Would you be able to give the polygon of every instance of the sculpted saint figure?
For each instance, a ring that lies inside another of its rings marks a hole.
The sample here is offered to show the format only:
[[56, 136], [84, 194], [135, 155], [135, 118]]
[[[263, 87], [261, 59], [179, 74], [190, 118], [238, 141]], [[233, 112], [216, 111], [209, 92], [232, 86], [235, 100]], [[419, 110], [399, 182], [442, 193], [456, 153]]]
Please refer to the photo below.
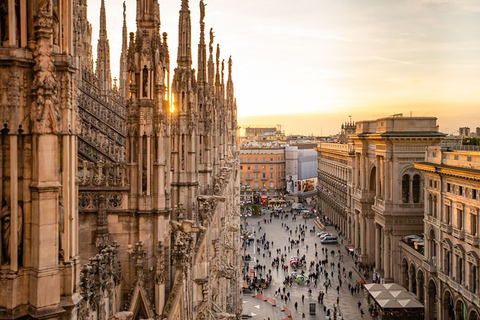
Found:
[[200, 3], [200, 23], [203, 23], [205, 16], [205, 7], [206, 5], [203, 0], [201, 0]]

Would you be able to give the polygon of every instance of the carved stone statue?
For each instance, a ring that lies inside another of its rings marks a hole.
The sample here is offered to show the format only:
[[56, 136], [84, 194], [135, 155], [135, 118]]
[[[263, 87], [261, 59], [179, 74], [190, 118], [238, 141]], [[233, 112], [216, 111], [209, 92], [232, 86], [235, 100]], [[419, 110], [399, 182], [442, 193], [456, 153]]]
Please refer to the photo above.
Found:
[[200, 3], [200, 23], [202, 24], [204, 22], [205, 14], [205, 7], [206, 5], [203, 0], [201, 0]]
[[211, 28], [210, 31], [210, 35], [209, 48], [209, 52], [211, 53], [213, 52], [213, 48], [214, 38], [215, 37], [214, 34], [213, 28]]
[[[11, 208], [8, 204], [2, 208], [0, 217], [1, 217], [2, 244], [3, 262], [5, 264], [10, 264], [11, 260], [11, 250], [10, 246], [11, 232], [12, 232], [11, 227]], [[16, 206], [18, 207], [17, 218], [17, 236], [18, 250], [20, 253], [22, 240], [23, 222], [23, 215], [20, 206]]]

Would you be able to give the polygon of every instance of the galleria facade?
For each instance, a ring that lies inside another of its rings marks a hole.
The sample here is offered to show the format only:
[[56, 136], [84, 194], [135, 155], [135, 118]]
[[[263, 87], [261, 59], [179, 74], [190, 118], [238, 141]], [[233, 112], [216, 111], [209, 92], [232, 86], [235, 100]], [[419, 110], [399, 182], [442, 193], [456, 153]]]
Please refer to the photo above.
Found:
[[373, 267], [377, 276], [384, 282], [397, 282], [414, 294], [425, 307], [425, 319], [432, 320], [468, 319], [476, 320], [480, 319], [480, 242], [479, 234], [480, 192], [480, 151], [467, 151], [469, 146], [453, 145], [448, 146], [433, 117], [405, 117], [397, 115], [380, 119], [344, 124], [343, 129], [350, 139], [341, 143], [320, 143], [317, 149], [318, 160], [319, 208], [347, 237], [354, 248], [360, 264]]
[[239, 203], [239, 169], [237, 139], [236, 103], [232, 78], [232, 59], [228, 60], [227, 73], [217, 44], [214, 60], [214, 32], [210, 29], [210, 43], [205, 42], [205, 4], [200, 0], [200, 38], [197, 70], [192, 69], [191, 20], [188, 0], [180, 2], [178, 57], [171, 84], [170, 59], [166, 33], [160, 33], [160, 16], [158, 0], [137, 1], [136, 15], [137, 31], [127, 34], [125, 4], [119, 79], [112, 81], [105, 1], [101, 2], [100, 25], [96, 65], [94, 69], [91, 42], [92, 28], [87, 19], [87, 0], [0, 0], [0, 119], [1, 123], [0, 172], [1, 231], [0, 244], [0, 319], [30, 318], [96, 320], [119, 319], [237, 319], [241, 314]]

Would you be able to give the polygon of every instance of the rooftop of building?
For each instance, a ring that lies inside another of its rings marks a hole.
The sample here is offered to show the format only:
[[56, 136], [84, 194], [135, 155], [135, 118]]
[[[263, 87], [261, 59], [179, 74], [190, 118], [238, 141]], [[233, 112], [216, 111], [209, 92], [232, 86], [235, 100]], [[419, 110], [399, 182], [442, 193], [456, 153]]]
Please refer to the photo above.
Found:
[[367, 134], [378, 134], [385, 137], [418, 136], [422, 136], [441, 137], [446, 135], [439, 132], [435, 117], [404, 117], [403, 114], [397, 114], [392, 116], [380, 118], [375, 120], [371, 120], [357, 121], [355, 134], [359, 136]]

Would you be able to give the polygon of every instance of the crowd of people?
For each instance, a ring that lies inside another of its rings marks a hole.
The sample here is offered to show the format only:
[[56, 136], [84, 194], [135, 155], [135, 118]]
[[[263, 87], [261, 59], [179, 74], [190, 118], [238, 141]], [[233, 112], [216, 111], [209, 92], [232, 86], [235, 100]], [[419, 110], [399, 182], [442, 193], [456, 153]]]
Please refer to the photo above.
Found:
[[[252, 266], [245, 266], [244, 278], [250, 286], [250, 289], [263, 293], [273, 294], [274, 297], [287, 305], [291, 303], [297, 312], [300, 304], [305, 304], [305, 298], [316, 301], [327, 315], [335, 313], [338, 319], [342, 319], [341, 313], [341, 296], [340, 291], [342, 287], [346, 286], [350, 294], [358, 300], [358, 308], [359, 316], [363, 318], [365, 313], [364, 308], [361, 304], [363, 300], [363, 280], [354, 280], [352, 269], [343, 266], [344, 254], [339, 245], [324, 246], [315, 241], [314, 246], [310, 247], [305, 242], [306, 233], [316, 234], [316, 228], [311, 220], [304, 219], [301, 223], [296, 221], [300, 214], [289, 208], [286, 208], [275, 215], [266, 215], [257, 223], [256, 256], [254, 267], [255, 275], [252, 274]], [[281, 243], [275, 243], [269, 240], [269, 235], [264, 228], [272, 222], [272, 218], [282, 220], [281, 224], [282, 230], [275, 230], [276, 234], [284, 232], [285, 241]], [[267, 286], [256, 286], [251, 284], [255, 283], [254, 279], [265, 279]], [[272, 276], [275, 271], [276, 279], [283, 279], [280, 285], [272, 283]], [[299, 288], [302, 293], [301, 297], [295, 298], [291, 290], [298, 291]], [[326, 300], [334, 302], [327, 305]], [[267, 290], [270, 284], [274, 287]], [[303, 319], [306, 313], [302, 312]]]

